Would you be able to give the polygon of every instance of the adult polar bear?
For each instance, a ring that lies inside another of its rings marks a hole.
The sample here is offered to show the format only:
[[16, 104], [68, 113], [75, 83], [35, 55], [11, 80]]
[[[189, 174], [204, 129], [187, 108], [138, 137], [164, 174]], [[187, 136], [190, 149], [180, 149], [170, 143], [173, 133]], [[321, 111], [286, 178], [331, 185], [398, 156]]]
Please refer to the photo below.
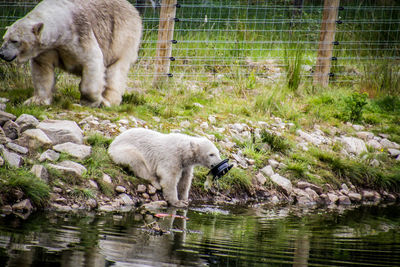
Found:
[[110, 146], [108, 152], [111, 158], [115, 163], [128, 166], [135, 175], [149, 181], [158, 189], [162, 188], [164, 197], [168, 201], [170, 205], [178, 207], [184, 207], [188, 205], [188, 200], [189, 192], [193, 176], [193, 168], [197, 165], [201, 165], [211, 169], [221, 161], [220, 155], [218, 150], [212, 142], [203, 137], [194, 137], [178, 133], [164, 134], [150, 130], [141, 128], [134, 128], [124, 132], [117, 136]]
[[35, 89], [34, 96], [26, 101], [27, 104], [38, 104], [47, 105], [51, 104], [55, 83], [54, 67], [60, 67], [66, 71], [82, 77], [80, 84], [81, 100], [92, 106], [98, 106], [102, 104], [107, 106], [120, 104], [125, 89], [127, 76], [131, 63], [136, 62], [142, 30], [142, 25], [140, 17], [135, 7], [125, 0], [43, 0], [29, 13], [10, 26], [4, 36], [4, 42], [0, 50], [0, 58], [9, 61], [15, 60], [21, 64], [30, 60], [33, 83]]

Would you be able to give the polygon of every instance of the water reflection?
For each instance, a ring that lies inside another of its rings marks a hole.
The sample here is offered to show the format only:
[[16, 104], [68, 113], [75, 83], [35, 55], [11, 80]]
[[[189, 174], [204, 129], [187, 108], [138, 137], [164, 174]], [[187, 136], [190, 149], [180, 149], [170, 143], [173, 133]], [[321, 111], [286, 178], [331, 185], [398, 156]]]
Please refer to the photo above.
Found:
[[[343, 211], [303, 210], [289, 207], [281, 208], [258, 206], [247, 208], [231, 208], [202, 206], [186, 211], [171, 209], [162, 212], [172, 215], [160, 219], [135, 213], [96, 215], [92, 213], [78, 214], [51, 213], [35, 214], [26, 220], [16, 217], [0, 217], [0, 266], [69, 266], [73, 267], [86, 266], [245, 266], [285, 265], [289, 266], [328, 265], [340, 266], [355, 264], [361, 265], [392, 266], [400, 265], [400, 206], [374, 207], [360, 207]], [[155, 221], [164, 234], [160, 234], [145, 226]], [[188, 220], [173, 215], [188, 216]]]

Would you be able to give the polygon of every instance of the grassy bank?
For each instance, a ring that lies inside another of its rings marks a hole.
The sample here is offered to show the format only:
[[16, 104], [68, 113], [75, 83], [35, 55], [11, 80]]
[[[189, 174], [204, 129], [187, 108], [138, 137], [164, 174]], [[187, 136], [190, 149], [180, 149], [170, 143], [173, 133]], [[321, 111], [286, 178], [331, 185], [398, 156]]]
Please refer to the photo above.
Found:
[[[193, 82], [175, 78], [170, 80], [157, 89], [149, 86], [133, 90], [125, 95], [121, 106], [109, 108], [90, 108], [79, 105], [78, 79], [63, 73], [58, 74], [58, 91], [52, 106], [27, 106], [22, 104], [32, 93], [32, 85], [25, 68], [17, 68], [13, 65], [2, 65], [0, 70], [8, 76], [0, 82], [0, 96], [9, 99], [6, 111], [18, 116], [24, 113], [31, 114], [40, 119], [49, 118], [74, 120], [78, 122], [90, 115], [116, 123], [120, 120], [134, 117], [145, 122], [148, 127], [163, 132], [178, 130], [188, 134], [214, 136], [215, 140], [225, 157], [230, 157], [232, 153], [240, 150], [245, 157], [255, 162], [247, 168], [235, 167], [215, 185], [220, 191], [233, 193], [253, 190], [252, 180], [256, 173], [267, 164], [269, 159], [277, 159], [285, 165], [278, 172], [293, 181], [304, 180], [321, 185], [327, 183], [337, 186], [346, 181], [360, 187], [396, 191], [400, 188], [400, 162], [390, 157], [384, 149], [377, 151], [370, 147], [360, 156], [344, 156], [341, 152], [341, 144], [336, 142], [328, 146], [313, 146], [306, 152], [298, 146], [296, 130], [310, 131], [317, 124], [322, 131], [333, 138], [342, 134], [353, 135], [356, 131], [346, 123], [350, 122], [361, 125], [374, 134], [387, 134], [390, 140], [400, 144], [400, 101], [399, 92], [381, 93], [375, 98], [369, 98], [361, 92], [364, 87], [354, 86], [332, 86], [328, 88], [315, 88], [306, 80], [301, 80], [297, 89], [290, 88], [287, 82], [276, 82], [255, 76], [241, 77], [234, 79], [222, 78], [211, 83]], [[23, 191], [39, 205], [47, 199], [50, 187], [67, 183], [73, 188], [72, 193], [83, 198], [89, 198], [96, 194], [96, 190], [85, 187], [89, 178], [99, 183], [99, 191], [108, 196], [114, 195], [113, 189], [102, 181], [102, 176], [105, 172], [116, 180], [134, 185], [141, 182], [125, 170], [113, 164], [106, 153], [108, 145], [118, 132], [109, 132], [105, 129], [104, 134], [86, 132], [86, 143], [92, 145], [93, 151], [91, 157], [81, 162], [88, 170], [82, 179], [77, 180], [52, 172], [48, 185], [36, 181], [28, 171], [35, 161], [25, 163], [23, 168], [16, 170], [7, 166], [1, 169], [1, 192], [5, 193], [13, 188]], [[227, 125], [237, 123], [255, 124], [263, 120], [266, 124], [258, 137], [252, 135], [247, 138], [237, 138], [227, 131]], [[207, 170], [198, 167], [193, 184], [198, 190], [203, 190]], [[276, 117], [291, 125], [289, 129], [278, 134], [270, 131], [276, 121]], [[207, 122], [210, 115], [216, 117], [216, 122], [205, 129], [198, 126], [203, 122]], [[221, 146], [219, 141], [228, 139], [236, 145], [231, 150]], [[374, 167], [369, 163], [376, 158], [380, 163], [379, 167]], [[369, 88], [381, 89], [372, 83]], [[135, 127], [131, 121], [127, 127]], [[68, 155], [62, 155], [62, 159], [68, 159]], [[225, 127], [226, 131], [217, 131]], [[267, 188], [273, 185], [266, 183]]]

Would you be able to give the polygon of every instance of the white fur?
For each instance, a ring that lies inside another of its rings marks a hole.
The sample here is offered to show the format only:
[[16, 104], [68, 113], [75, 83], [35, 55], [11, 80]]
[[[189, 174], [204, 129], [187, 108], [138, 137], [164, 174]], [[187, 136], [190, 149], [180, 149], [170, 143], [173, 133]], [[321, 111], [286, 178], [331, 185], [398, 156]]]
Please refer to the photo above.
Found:
[[171, 205], [179, 207], [187, 206], [188, 197], [193, 175], [193, 169], [195, 165], [200, 165], [211, 168], [220, 162], [221, 160], [218, 150], [212, 142], [205, 138], [201, 137], [194, 137], [182, 134], [164, 134], [151, 130], [140, 128], [135, 128], [126, 131], [117, 136], [110, 146], [108, 152], [111, 158], [115, 163], [128, 166], [135, 175], [149, 181], [158, 189], [162, 188], [164, 197]]
[[80, 88], [82, 100], [93, 106], [103, 104], [107, 106], [120, 104], [125, 89], [127, 75], [131, 63], [136, 62], [142, 30], [141, 20], [137, 11], [130, 3], [124, 0], [42, 0], [33, 10], [10, 26], [4, 36], [4, 42], [0, 50], [0, 56], [7, 60], [15, 60], [20, 63], [30, 60], [35, 91], [34, 96], [26, 103], [51, 104], [55, 83], [54, 68], [58, 67], [82, 77]]

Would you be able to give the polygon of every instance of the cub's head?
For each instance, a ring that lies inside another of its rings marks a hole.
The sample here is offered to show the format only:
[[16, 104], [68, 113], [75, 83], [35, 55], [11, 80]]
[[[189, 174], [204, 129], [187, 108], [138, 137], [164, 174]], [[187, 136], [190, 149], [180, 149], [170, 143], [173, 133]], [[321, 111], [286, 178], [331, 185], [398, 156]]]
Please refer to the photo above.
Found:
[[199, 138], [198, 142], [194, 143], [192, 143], [192, 147], [194, 147], [195, 151], [195, 155], [199, 164], [204, 166], [210, 169], [214, 167], [216, 165], [221, 162], [219, 151], [216, 147], [212, 142], [205, 138]]
[[19, 63], [23, 63], [37, 56], [41, 52], [39, 39], [43, 28], [43, 23], [28, 23], [23, 20], [19, 20], [9, 27], [3, 37], [3, 43], [0, 49], [0, 58], [9, 62], [15, 60]]

